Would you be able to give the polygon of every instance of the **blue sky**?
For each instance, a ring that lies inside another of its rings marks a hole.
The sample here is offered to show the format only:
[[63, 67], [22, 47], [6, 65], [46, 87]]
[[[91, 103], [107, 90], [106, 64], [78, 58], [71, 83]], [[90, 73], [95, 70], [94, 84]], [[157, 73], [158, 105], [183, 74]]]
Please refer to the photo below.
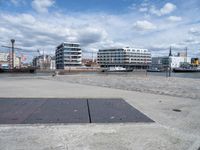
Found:
[[190, 56], [200, 56], [200, 0], [191, 0], [187, 1], [183, 0], [72, 0], [74, 1], [66, 0], [0, 0], [0, 45], [8, 45], [10, 44], [9, 40], [12, 38], [16, 39], [16, 46], [28, 49], [39, 49], [43, 50], [47, 53], [54, 54], [55, 47], [62, 42], [79, 42], [84, 50], [91, 51], [96, 51], [102, 48], [119, 47], [123, 47], [127, 46], [132, 47], [147, 48], [151, 50], [153, 55], [166, 55], [170, 46], [172, 46], [174, 54], [175, 52], [182, 51], [188, 46]]
[[[49, 11], [53, 12], [53, 11], [74, 12], [101, 12], [116, 13], [114, 14], [126, 13], [131, 10], [128, 9], [132, 5], [141, 6], [139, 5], [146, 2], [148, 3], [155, 6], [160, 7], [169, 2], [171, 2], [177, 6], [181, 9], [182, 7], [184, 13], [184, 9], [189, 10], [187, 9], [191, 9], [191, 5], [187, 5], [188, 3], [192, 4], [192, 7], [197, 7], [197, 9], [199, 4], [200, 6], [200, 1], [196, 0], [191, 0], [189, 3], [184, 0], [148, 0], [98, 0], [54, 0], [52, 7], [49, 7]], [[15, 13], [21, 13], [34, 12], [34, 11], [31, 7], [32, 0], [0, 0], [0, 5], [1, 11], [5, 11]], [[44, 1], [46, 0], [42, 0], [40, 1]]]

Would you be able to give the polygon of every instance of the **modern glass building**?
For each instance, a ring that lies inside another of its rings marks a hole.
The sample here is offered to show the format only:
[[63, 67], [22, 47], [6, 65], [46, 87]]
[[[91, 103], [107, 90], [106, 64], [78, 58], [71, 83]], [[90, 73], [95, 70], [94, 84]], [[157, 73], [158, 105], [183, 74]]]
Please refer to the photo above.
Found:
[[127, 47], [128, 48], [120, 48], [106, 49], [102, 49], [98, 51], [97, 55], [97, 59], [98, 63], [102, 68], [115, 67], [123, 67], [127, 69], [147, 69], [151, 63], [151, 53], [146, 49], [131, 48]]
[[55, 54], [56, 58], [56, 69], [63, 69], [68, 68], [72, 66], [79, 66], [81, 65], [82, 57], [82, 51], [79, 44], [77, 43], [63, 43], [58, 46], [57, 46]]

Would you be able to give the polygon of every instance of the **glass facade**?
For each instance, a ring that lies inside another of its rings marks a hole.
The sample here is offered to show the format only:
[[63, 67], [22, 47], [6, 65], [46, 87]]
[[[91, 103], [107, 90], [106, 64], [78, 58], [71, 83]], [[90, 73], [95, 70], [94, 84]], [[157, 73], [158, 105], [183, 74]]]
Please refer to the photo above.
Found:
[[137, 66], [143, 66], [144, 68], [148, 67], [151, 63], [151, 53], [146, 49], [125, 48], [120, 48], [122, 49], [109, 49], [99, 50], [97, 54], [97, 60], [100, 66], [102, 67], [106, 67], [119, 66], [127, 68], [137, 68]]
[[65, 67], [72, 66], [79, 66], [81, 65], [82, 57], [82, 51], [79, 44], [69, 43], [63, 43], [57, 47], [56, 52], [56, 69], [65, 69]]

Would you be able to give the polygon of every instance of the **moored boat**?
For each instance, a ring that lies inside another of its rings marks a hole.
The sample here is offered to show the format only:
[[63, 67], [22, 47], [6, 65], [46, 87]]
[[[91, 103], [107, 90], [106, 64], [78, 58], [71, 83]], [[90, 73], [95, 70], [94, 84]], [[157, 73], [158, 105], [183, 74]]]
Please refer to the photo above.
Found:
[[147, 69], [147, 72], [164, 72], [160, 70], [161, 69], [155, 68], [151, 68], [153, 69]]
[[187, 73], [194, 72], [200, 72], [200, 68], [198, 67], [194, 68], [175, 68], [174, 67], [173, 72], [178, 73], [186, 73], [189, 72]]
[[35, 70], [37, 70], [33, 67], [27, 67], [29, 68], [25, 68], [15, 69], [17, 68], [13, 69], [0, 69], [0, 73], [35, 73]]
[[131, 72], [134, 70], [124, 68], [122, 67], [108, 67], [110, 68], [103, 69], [102, 72]]

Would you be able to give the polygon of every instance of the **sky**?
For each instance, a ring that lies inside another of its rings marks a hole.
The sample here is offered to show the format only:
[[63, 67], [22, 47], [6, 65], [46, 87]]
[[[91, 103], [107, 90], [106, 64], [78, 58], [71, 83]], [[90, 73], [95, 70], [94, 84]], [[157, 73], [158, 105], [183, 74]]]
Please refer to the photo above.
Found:
[[[170, 46], [171, 46], [174, 54], [184, 51], [187, 46], [188, 50], [188, 54], [192, 57], [200, 57], [200, 0], [116, 0], [33, 0], [0, 0], [0, 45], [11, 45], [10, 39], [16, 39], [15, 46], [29, 50], [39, 50], [49, 54], [54, 55], [56, 46], [63, 42], [73, 42], [80, 43], [83, 51], [93, 52], [97, 52], [98, 49], [119, 47], [125, 47], [146, 48], [150, 50], [153, 56], [157, 56], [168, 55]], [[29, 53], [29, 55], [38, 55], [33, 53]]]

